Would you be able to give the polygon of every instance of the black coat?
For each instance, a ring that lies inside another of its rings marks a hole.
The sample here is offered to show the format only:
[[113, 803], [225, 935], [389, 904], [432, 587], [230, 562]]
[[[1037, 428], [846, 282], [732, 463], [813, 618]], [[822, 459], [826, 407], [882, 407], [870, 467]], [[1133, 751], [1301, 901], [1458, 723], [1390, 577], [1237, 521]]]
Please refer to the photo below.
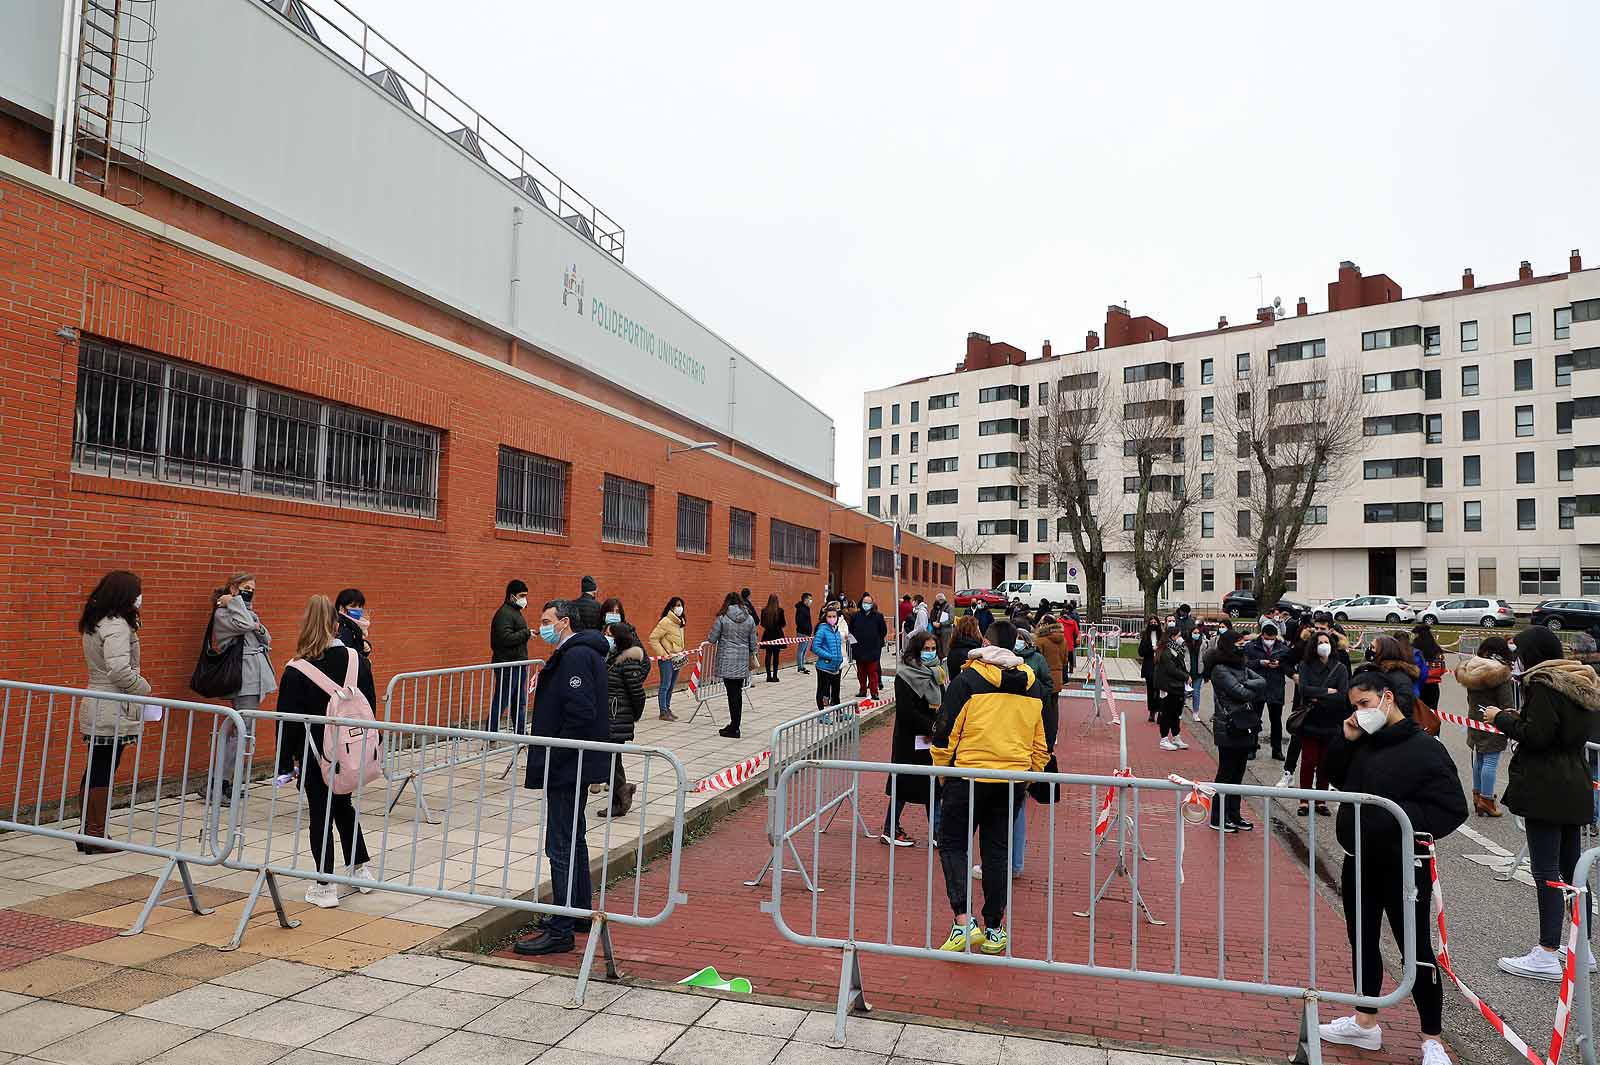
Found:
[[970, 652], [982, 646], [982, 641], [957, 633], [952, 638], [947, 658], [947, 677], [952, 678], [956, 677], [966, 662]]
[[574, 631], [598, 630], [602, 629], [604, 616], [601, 603], [591, 595], [581, 594], [578, 598], [572, 601], [573, 614], [571, 620]]
[[1521, 714], [1501, 712], [1491, 722], [1518, 743], [1510, 764], [1509, 785], [1502, 800], [1519, 816], [1567, 825], [1588, 824], [1594, 818], [1593, 793], [1584, 746], [1600, 716], [1600, 688], [1580, 682], [1580, 672], [1563, 670], [1559, 663], [1544, 664], [1522, 674]]
[[[1397, 803], [1410, 819], [1413, 830], [1443, 839], [1466, 821], [1469, 812], [1456, 767], [1444, 745], [1424, 732], [1410, 717], [1352, 742], [1340, 735], [1325, 754], [1323, 763], [1336, 789], [1380, 796]], [[1360, 826], [1364, 862], [1399, 863], [1399, 825], [1392, 815], [1373, 804], [1361, 809]], [[1341, 803], [1336, 820], [1336, 838], [1348, 854], [1356, 852], [1356, 816], [1353, 804]]]
[[784, 638], [787, 622], [787, 616], [780, 606], [776, 612], [775, 624], [768, 624], [767, 618], [763, 617], [761, 623], [761, 637], [762, 641], [778, 640]]
[[[1308, 707], [1304, 722], [1296, 732], [1304, 738], [1330, 740], [1341, 733], [1343, 722], [1353, 710], [1348, 700], [1349, 675], [1345, 665], [1333, 654], [1326, 663], [1320, 660], [1301, 663], [1298, 668], [1297, 683], [1295, 691], [1295, 708]], [[1328, 693], [1329, 688], [1337, 689], [1336, 693]]]
[[643, 683], [649, 669], [649, 663], [641, 647], [634, 647], [614, 654], [607, 660], [607, 689], [610, 723], [609, 740], [614, 743], [629, 743], [634, 739], [636, 722], [642, 717], [646, 699]]
[[[530, 731], [531, 735], [603, 742], [609, 742], [611, 729], [606, 656], [608, 648], [603, 636], [597, 631], [578, 631], [550, 655], [537, 679]], [[604, 782], [610, 780], [610, 760], [607, 754], [530, 745], [524, 787], [537, 790], [544, 787], [546, 754], [549, 750], [549, 784], [555, 787]]]
[[[316, 767], [317, 752], [322, 750], [325, 726], [320, 723], [307, 724], [296, 721], [283, 721], [277, 739], [277, 766], [279, 775], [290, 773], [297, 763], [301, 763], [301, 773], [321, 771]], [[296, 669], [285, 668], [280, 680], [276, 708], [279, 713], [326, 716], [330, 696]], [[348, 669], [348, 655], [354, 653], [346, 644], [333, 644], [310, 663], [336, 683], [342, 685]], [[377, 700], [372, 672], [367, 659], [361, 658], [358, 668], [357, 686], [377, 715], [383, 711]], [[307, 746], [307, 731], [312, 745]]]
[[[933, 735], [937, 709], [929, 706], [928, 701], [897, 675], [895, 682], [895, 716], [890, 759], [893, 764], [932, 766], [931, 749], [916, 749], [915, 740], [917, 736], [929, 737]], [[890, 774], [886, 779], [885, 794], [889, 796], [891, 786], [895, 789], [893, 793], [898, 799], [919, 805], [928, 805], [933, 777]]]
[[1141, 675], [1145, 681], [1153, 683], [1155, 672], [1156, 657], [1161, 643], [1161, 636], [1157, 630], [1146, 629], [1141, 636], [1138, 648], [1138, 654], [1141, 661]]
[[1263, 716], [1257, 706], [1266, 686], [1266, 680], [1243, 665], [1213, 660], [1209, 666], [1215, 710], [1212, 723], [1215, 742], [1219, 748], [1255, 750], [1258, 745]]
[[796, 633], [801, 636], [810, 636], [814, 632], [811, 608], [802, 601], [795, 605], [794, 610]]
[[1153, 678], [1158, 691], [1170, 696], [1181, 696], [1189, 679], [1186, 650], [1181, 647], [1176, 647], [1169, 641], [1161, 646], [1155, 662]]
[[[1257, 698], [1263, 702], [1282, 705], [1285, 678], [1294, 675], [1295, 663], [1292, 650], [1286, 641], [1277, 640], [1270, 650], [1263, 641], [1259, 636], [1239, 645], [1248, 668], [1265, 679], [1264, 694]], [[1275, 667], [1265, 666], [1266, 661], [1276, 661], [1280, 664]]]
[[974, 617], [979, 627], [980, 636], [987, 633], [988, 629], [993, 623], [993, 615], [987, 603], [981, 603], [974, 611]]
[[849, 622], [849, 631], [856, 641], [851, 651], [852, 658], [858, 662], [877, 662], [881, 657], [888, 631], [887, 624], [882, 613], [875, 608], [871, 611], [859, 610]]
[[337, 631], [336, 635], [339, 642], [358, 651], [364, 657], [369, 657], [371, 652], [371, 645], [361, 627], [354, 621], [341, 613], [337, 615]]
[[508, 601], [501, 605], [494, 615], [491, 626], [491, 663], [521, 661], [528, 659], [528, 645], [531, 635], [530, 629], [524, 617], [524, 612]]

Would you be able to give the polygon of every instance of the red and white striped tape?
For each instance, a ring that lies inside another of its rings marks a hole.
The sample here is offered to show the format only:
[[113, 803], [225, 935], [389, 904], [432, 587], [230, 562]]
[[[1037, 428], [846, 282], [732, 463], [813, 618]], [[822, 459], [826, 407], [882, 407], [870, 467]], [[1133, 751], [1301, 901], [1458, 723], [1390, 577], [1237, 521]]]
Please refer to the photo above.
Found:
[[[1103, 837], [1113, 819], [1112, 810], [1117, 789], [1115, 786], [1107, 786], [1100, 809], [1097, 815], [1094, 830], [1094, 835], [1097, 841]], [[1130, 768], [1124, 767], [1115, 771], [1112, 776], [1122, 778], [1133, 778], [1133, 772]]]
[[1191, 788], [1188, 795], [1182, 801], [1184, 819], [1191, 823], [1200, 823], [1209, 819], [1216, 792], [1212, 787], [1193, 781], [1176, 774], [1169, 774], [1168, 781]]
[[1500, 735], [1506, 735], [1503, 731], [1484, 721], [1475, 720], [1458, 714], [1444, 711], [1434, 711], [1441, 720], [1466, 727], [1470, 730], [1479, 731]]
[[770, 748], [710, 775], [696, 782], [690, 790], [694, 793], [712, 793], [724, 791], [743, 783], [756, 774], [770, 759], [771, 753]]

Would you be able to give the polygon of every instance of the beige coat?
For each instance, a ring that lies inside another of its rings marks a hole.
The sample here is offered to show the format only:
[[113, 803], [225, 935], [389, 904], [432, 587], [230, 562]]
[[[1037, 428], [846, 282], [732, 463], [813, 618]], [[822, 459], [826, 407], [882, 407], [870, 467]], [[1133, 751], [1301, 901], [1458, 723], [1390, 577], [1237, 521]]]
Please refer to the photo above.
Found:
[[[82, 637], [89, 678], [87, 687], [92, 690], [132, 695], [149, 695], [152, 688], [140, 672], [140, 644], [137, 632], [122, 617], [108, 617], [101, 620], [92, 631]], [[143, 726], [143, 709], [140, 704], [111, 699], [84, 699], [80, 709], [80, 730], [86, 738], [119, 736], [130, 739], [139, 736]]]
[[670, 612], [659, 620], [649, 635], [648, 642], [651, 654], [656, 657], [665, 657], [681, 653], [684, 649], [684, 625]]

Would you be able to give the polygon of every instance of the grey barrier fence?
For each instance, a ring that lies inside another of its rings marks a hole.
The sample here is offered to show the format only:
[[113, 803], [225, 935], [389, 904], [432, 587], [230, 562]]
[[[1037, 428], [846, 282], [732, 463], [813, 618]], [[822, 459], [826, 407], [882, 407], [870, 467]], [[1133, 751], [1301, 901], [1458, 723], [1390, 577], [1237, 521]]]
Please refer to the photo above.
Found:
[[[820, 759], [851, 760], [860, 759], [862, 700], [854, 699], [783, 722], [774, 728], [771, 740], [765, 792], [768, 806], [766, 825], [769, 845], [773, 842], [780, 823], [790, 825], [791, 835], [795, 827], [808, 825], [815, 819], [826, 819], [821, 831], [827, 832], [838, 812], [848, 803], [853, 821], [869, 839], [874, 835], [861, 814], [856, 775], [841, 771], [817, 771], [822, 775], [815, 787], [792, 787], [788, 793], [789, 809], [781, 813], [775, 808], [778, 779], [789, 766], [801, 761]], [[797, 865], [790, 871], [798, 873], [808, 890], [818, 890], [808, 874], [803, 859], [790, 840], [786, 849]], [[775, 859], [771, 852], [754, 878], [745, 882], [746, 887], [760, 886]], [[872, 708], [892, 704], [893, 699], [872, 704]]]
[[[790, 764], [779, 777], [774, 809], [788, 811], [788, 791], [803, 772], [817, 789], [828, 771], [890, 778], [897, 788], [904, 777], [927, 777], [943, 781], [939, 863], [944, 875], [936, 882], [934, 849], [898, 862], [899, 848], [871, 849], [872, 866], [862, 860], [857, 837], [824, 850], [820, 819], [798, 830], [780, 821], [774, 834], [772, 895], [763, 905], [784, 938], [798, 945], [841, 951], [841, 974], [836, 1009], [835, 1044], [844, 1044], [848, 1013], [868, 1009], [861, 974], [860, 955], [947, 960], [959, 963], [1258, 995], [1301, 1003], [1297, 1061], [1319, 1064], [1318, 1002], [1376, 1009], [1395, 1004], [1409, 994], [1416, 977], [1416, 907], [1403, 906], [1402, 971], [1397, 985], [1386, 994], [1368, 995], [1333, 988], [1351, 981], [1346, 963], [1318, 966], [1317, 817], [1308, 822], [1310, 838], [1302, 886], [1273, 869], [1274, 860], [1301, 861], [1273, 843], [1274, 802], [1336, 801], [1353, 805], [1358, 841], [1363, 817], [1381, 809], [1400, 828], [1398, 854], [1352, 854], [1359, 883], [1364, 861], [1396, 862], [1399, 869], [1416, 870], [1417, 849], [1410, 820], [1397, 803], [1367, 794], [1207, 783], [1201, 788], [1174, 781], [1073, 774], [933, 767], [851, 761]], [[1094, 846], [1086, 863], [1065, 857], [1071, 842], [1085, 838], [1109, 788], [1129, 793], [1131, 846], [1138, 849], [1144, 819], [1171, 827], [1175, 852], [1167, 882], [1173, 909], [1170, 934], [1160, 933], [1156, 950], [1141, 947], [1138, 861], [1129, 867], [1131, 893], [1113, 903], [1128, 916], [1116, 925], [1119, 938], [1100, 944], [1096, 933], [1108, 904], [1094, 893], [1100, 870]], [[942, 950], [936, 937], [935, 898], [944, 906], [951, 894], [971, 900], [975, 870], [966, 852], [979, 816], [1007, 830], [1003, 848], [990, 841], [982, 860], [984, 894], [1003, 900], [1008, 930], [1039, 933], [1026, 956], [1012, 937], [993, 953], [975, 948], [971, 934], [950, 935], [957, 948]], [[1188, 889], [1202, 901], [1185, 911], [1183, 861], [1185, 826], [1206, 820], [1213, 794], [1215, 803], [1260, 803], [1264, 822], [1255, 836], [1206, 832], [1207, 842], [1218, 848], [1216, 882]], [[1046, 870], [1029, 878], [1026, 898], [1015, 894], [1013, 815], [1019, 789], [1008, 787], [1000, 810], [991, 789], [979, 799], [978, 786], [1005, 782], [1063, 789], [1060, 804], [1039, 804], [1046, 831]], [[809, 837], [813, 878], [844, 882], [844, 895], [806, 892], [793, 912], [784, 911], [782, 852], [799, 832]], [[1062, 957], [1056, 944], [1056, 908], [1071, 894], [1089, 895], [1087, 948], [1081, 958]], [[1304, 968], [1282, 958], [1283, 936], [1299, 933], [1273, 922], [1273, 894], [1303, 892], [1307, 901]], [[1249, 899], [1251, 939], [1259, 931], [1259, 945], [1242, 946], [1238, 932], [1229, 937], [1229, 890], [1262, 893]], [[1072, 788], [1088, 792], [1090, 822], [1073, 824]], [[1377, 902], [1356, 896], [1356, 919]], [[896, 911], [897, 894], [916, 912]], [[952, 813], [964, 822], [957, 831], [948, 830]], [[1185, 927], [1199, 924], [1200, 934], [1185, 938]], [[1260, 852], [1259, 871], [1252, 868], [1251, 851]], [[1355, 966], [1364, 961], [1357, 936]], [[897, 872], [910, 866], [909, 880]]]
[[[1595, 1044], [1594, 1027], [1593, 978], [1582, 956], [1575, 967], [1571, 1014], [1576, 1033], [1576, 1050], [1585, 1065], [1600, 1065], [1600, 1055]], [[1577, 940], [1580, 951], [1586, 951], [1585, 945], [1589, 943], [1591, 914], [1594, 895], [1595, 866], [1600, 857], [1600, 847], [1591, 847], [1583, 852], [1573, 874], [1573, 887], [1590, 895], [1585, 905], [1579, 907], [1579, 926]]]
[[[222, 865], [236, 846], [239, 816], [236, 801], [224, 811], [215, 794], [223, 778], [233, 782], [228, 800], [236, 800], [243, 786], [246, 751], [236, 744], [231, 765], [218, 766], [220, 730], [230, 728], [239, 736], [244, 725], [241, 715], [230, 707], [0, 679], [0, 787], [11, 791], [10, 809], [0, 821], [0, 830], [72, 842], [81, 851], [116, 850], [167, 859], [137, 919], [122, 935], [141, 933], [176, 871], [192, 912], [203, 915], [212, 912], [199, 902], [189, 867]], [[143, 707], [141, 722], [115, 720], [109, 734], [85, 740], [83, 704], [92, 699]]]
[[[279, 878], [511, 909], [593, 923], [575, 985], [574, 1005], [581, 1004], [598, 949], [604, 951], [609, 976], [617, 977], [609, 926], [642, 927], [661, 924], [686, 897], [679, 889], [683, 817], [690, 780], [680, 759], [664, 748], [381, 721], [373, 724], [386, 748], [399, 744], [445, 749], [425, 787], [440, 802], [442, 821], [430, 822], [425, 802], [401, 803], [415, 778], [398, 782], [389, 774], [357, 786], [349, 796], [335, 797], [322, 783], [309, 728], [331, 722], [326, 717], [245, 710], [244, 716], [276, 737], [280, 770], [298, 762], [298, 779], [279, 779], [246, 791], [235, 806], [242, 836], [224, 866], [257, 874], [235, 935], [225, 950], [239, 947], [262, 889], [268, 890], [280, 926], [296, 927], [283, 906]], [[668, 883], [663, 897], [645, 899], [641, 887], [651, 807], [671, 819]], [[469, 752], [490, 743], [515, 744], [538, 787], [494, 775], [487, 759]], [[592, 827], [584, 810], [588, 785], [583, 776], [612, 782]], [[599, 872], [591, 886], [590, 843], [600, 848]], [[591, 905], [568, 905], [575, 887], [581, 895], [592, 886]], [[610, 880], [628, 874], [634, 886], [619, 896]], [[563, 767], [582, 761], [585, 773], [565, 782]], [[528, 896], [541, 891], [547, 873], [551, 883], [551, 901]], [[626, 793], [631, 809], [613, 814], [612, 802]], [[614, 844], [629, 848], [625, 860], [612, 861]], [[334, 854], [334, 835], [339, 836], [341, 863]]]
[[487, 759], [499, 753], [509, 757], [501, 778], [509, 777], [522, 753], [521, 746], [506, 742], [509, 737], [526, 731], [525, 722], [532, 700], [530, 688], [545, 660], [528, 659], [509, 662], [470, 665], [400, 673], [392, 676], [385, 689], [381, 714], [386, 721], [451, 729], [480, 729], [497, 735], [470, 750], [453, 743], [437, 743], [428, 735], [390, 735], [388, 772], [406, 777], [401, 790], [411, 784], [416, 802], [430, 823], [437, 820], [426, 803], [421, 781], [427, 775], [452, 767], [454, 758]]

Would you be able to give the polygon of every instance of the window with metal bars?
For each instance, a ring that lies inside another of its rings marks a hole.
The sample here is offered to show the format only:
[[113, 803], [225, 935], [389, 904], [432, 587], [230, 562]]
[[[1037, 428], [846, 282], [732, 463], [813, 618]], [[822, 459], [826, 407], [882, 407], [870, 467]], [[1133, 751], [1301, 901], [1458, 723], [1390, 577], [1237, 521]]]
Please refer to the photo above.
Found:
[[612, 474], [605, 474], [603, 485], [602, 516], [602, 541], [637, 546], [649, 546], [650, 505], [651, 486]]
[[737, 508], [730, 508], [729, 517], [729, 558], [753, 560], [753, 548], [755, 513]]
[[770, 521], [770, 561], [775, 564], [812, 569], [817, 568], [819, 535], [817, 530], [791, 524], [775, 518]]
[[500, 446], [496, 506], [496, 525], [502, 528], [552, 535], [565, 535], [569, 463], [507, 447]]
[[701, 554], [709, 554], [709, 519], [711, 503], [707, 500], [683, 494], [678, 495], [676, 550], [683, 552]]
[[94, 339], [84, 339], [79, 350], [72, 463], [78, 471], [256, 495], [282, 496], [334, 506], [393, 512], [431, 518], [437, 515], [439, 431], [297, 395]]

